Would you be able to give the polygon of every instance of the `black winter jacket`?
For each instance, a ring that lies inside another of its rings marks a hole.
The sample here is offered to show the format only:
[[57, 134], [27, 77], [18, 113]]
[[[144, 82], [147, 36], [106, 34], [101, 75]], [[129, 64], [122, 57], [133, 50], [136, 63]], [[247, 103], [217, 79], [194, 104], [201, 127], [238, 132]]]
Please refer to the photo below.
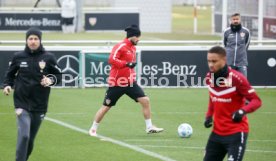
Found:
[[51, 53], [44, 50], [42, 44], [39, 49], [32, 53], [26, 45], [25, 51], [16, 52], [13, 58], [8, 70], [5, 75], [4, 86], [14, 86], [14, 104], [15, 108], [22, 108], [28, 111], [33, 112], [47, 112], [48, 102], [50, 91], [50, 87], [43, 87], [40, 83], [44, 75], [50, 77], [54, 81], [53, 85], [57, 83], [61, 80], [61, 71], [58, 66], [56, 60], [55, 56]]

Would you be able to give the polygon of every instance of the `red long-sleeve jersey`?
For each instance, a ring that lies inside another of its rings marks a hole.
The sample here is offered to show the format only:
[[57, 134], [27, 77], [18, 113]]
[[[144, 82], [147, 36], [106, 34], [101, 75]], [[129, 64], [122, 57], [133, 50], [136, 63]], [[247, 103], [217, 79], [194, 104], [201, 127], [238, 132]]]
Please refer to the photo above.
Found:
[[119, 43], [114, 46], [109, 57], [109, 64], [111, 64], [111, 69], [108, 81], [109, 86], [126, 86], [133, 83], [136, 79], [136, 74], [135, 70], [128, 67], [125, 65], [129, 62], [136, 62], [136, 48], [128, 39], [124, 39], [123, 41]]
[[[213, 132], [219, 135], [225, 136], [239, 132], [249, 132], [248, 120], [245, 115], [240, 123], [233, 122], [232, 117], [233, 113], [242, 108], [247, 114], [253, 112], [258, 109], [261, 105], [261, 100], [257, 95], [255, 91], [251, 86], [246, 78], [240, 73], [234, 70], [229, 67], [228, 69], [229, 73], [227, 78], [223, 82], [220, 86], [214, 86], [211, 77], [210, 73], [207, 74], [207, 83], [209, 91], [209, 103], [208, 110], [206, 113], [206, 117], [213, 117], [214, 123]], [[245, 101], [246, 100], [250, 101], [246, 106]]]

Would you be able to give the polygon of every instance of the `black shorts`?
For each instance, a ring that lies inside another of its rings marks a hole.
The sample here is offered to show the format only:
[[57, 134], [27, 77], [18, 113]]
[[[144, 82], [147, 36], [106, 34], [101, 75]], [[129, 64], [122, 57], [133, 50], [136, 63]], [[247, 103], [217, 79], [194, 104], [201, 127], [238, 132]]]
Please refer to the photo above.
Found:
[[73, 25], [73, 23], [74, 17], [70, 18], [62, 18], [61, 24], [64, 25]]
[[227, 153], [228, 160], [235, 161], [242, 161], [243, 157], [246, 147], [246, 143], [248, 134], [243, 132], [236, 133], [228, 136], [222, 136], [218, 135], [213, 132], [212, 132], [210, 136], [206, 147], [206, 151], [204, 159], [204, 161], [223, 161], [224, 158]]
[[142, 88], [135, 82], [133, 84], [125, 87], [116, 86], [112, 87], [110, 87], [107, 89], [103, 103], [103, 105], [111, 107], [111, 106], [115, 106], [117, 101], [119, 100], [119, 98], [125, 94], [129, 96], [131, 98], [137, 102], [139, 101], [137, 99], [141, 97], [145, 97], [146, 96]]

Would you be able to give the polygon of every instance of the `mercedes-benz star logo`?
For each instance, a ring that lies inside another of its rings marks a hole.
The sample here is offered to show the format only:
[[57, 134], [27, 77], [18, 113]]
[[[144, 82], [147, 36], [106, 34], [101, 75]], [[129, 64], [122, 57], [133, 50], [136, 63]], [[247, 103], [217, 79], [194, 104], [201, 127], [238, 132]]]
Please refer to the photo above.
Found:
[[[76, 71], [77, 66], [78, 68], [79, 61], [75, 56], [71, 55], [63, 55], [65, 56], [61, 56], [57, 61], [57, 62], [59, 65], [63, 74], [68, 74], [71, 76], [69, 77], [65, 77], [68, 78], [72, 77], [71, 78], [73, 79], [62, 79], [63, 82], [68, 83], [72, 83], [72, 82], [77, 80], [78, 78], [79, 72]], [[75, 69], [74, 67], [75, 65]]]
[[269, 58], [267, 61], [267, 65], [272, 68], [276, 66], [276, 59], [274, 58]]

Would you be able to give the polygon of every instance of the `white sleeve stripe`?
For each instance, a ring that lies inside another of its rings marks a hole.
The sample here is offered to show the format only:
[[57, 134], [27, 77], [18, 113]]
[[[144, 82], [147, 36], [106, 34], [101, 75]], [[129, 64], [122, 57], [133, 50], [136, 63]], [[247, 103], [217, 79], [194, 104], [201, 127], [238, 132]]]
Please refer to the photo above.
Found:
[[248, 31], [249, 32], [250, 32], [248, 28], [244, 27], [241, 27], [244, 29]]
[[248, 93], [252, 93], [255, 92], [255, 89], [252, 89], [248, 90]]
[[226, 32], [230, 30], [232, 28], [229, 27], [225, 29], [222, 36], [223, 37], [222, 41], [222, 45], [225, 47], [226, 47], [225, 43], [224, 45], [225, 37]]
[[225, 42], [225, 31], [222, 36], [223, 37], [222, 42], [223, 46], [225, 47], [224, 40]]
[[248, 40], [246, 46], [247, 48], [249, 45], [251, 37], [250, 32], [249, 33]]
[[229, 27], [225, 29], [224, 28], [224, 33], [232, 28]]
[[114, 61], [118, 52], [122, 47], [126, 45], [125, 43], [122, 43], [116, 50], [113, 56], [113, 59]]
[[248, 40], [246, 44], [247, 49], [248, 47], [251, 39], [251, 35], [249, 29], [248, 29], [244, 27], [241, 27], [247, 31], [249, 35], [248, 36]]
[[60, 68], [56, 65], [55, 64], [55, 68], [60, 72], [62, 72]]

